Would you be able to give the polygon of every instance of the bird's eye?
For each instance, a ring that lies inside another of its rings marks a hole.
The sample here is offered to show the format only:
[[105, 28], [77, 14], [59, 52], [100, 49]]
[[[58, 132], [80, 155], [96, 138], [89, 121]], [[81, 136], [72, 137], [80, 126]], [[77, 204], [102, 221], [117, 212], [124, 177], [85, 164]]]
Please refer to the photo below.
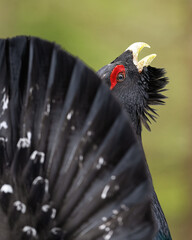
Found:
[[122, 72], [120, 72], [117, 76], [117, 82], [120, 82], [124, 81], [125, 77], [125, 74]]
[[124, 65], [119, 65], [115, 66], [111, 73], [110, 77], [111, 87], [110, 85], [110, 90], [111, 90], [115, 87], [118, 82], [122, 82], [125, 78], [126, 75], [125, 70], [125, 69]]

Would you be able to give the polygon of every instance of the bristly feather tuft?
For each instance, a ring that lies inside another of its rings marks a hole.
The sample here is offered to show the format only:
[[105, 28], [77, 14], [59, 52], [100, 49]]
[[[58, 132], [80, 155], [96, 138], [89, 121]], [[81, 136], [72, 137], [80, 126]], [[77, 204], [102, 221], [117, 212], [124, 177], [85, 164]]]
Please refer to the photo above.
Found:
[[139, 111], [138, 109], [138, 114], [140, 117], [142, 122], [146, 128], [150, 131], [150, 125], [149, 127], [150, 119], [154, 120], [155, 122], [158, 115], [156, 112], [156, 109], [153, 108], [149, 105], [164, 105], [164, 99], [168, 98], [162, 93], [168, 89], [163, 88], [167, 85], [168, 81], [168, 79], [169, 78], [165, 77], [166, 71], [162, 68], [156, 68], [149, 66], [148, 67], [144, 67], [142, 72], [141, 75], [141, 81], [140, 83], [142, 87], [145, 91], [145, 98], [146, 102], [145, 104], [145, 108]]

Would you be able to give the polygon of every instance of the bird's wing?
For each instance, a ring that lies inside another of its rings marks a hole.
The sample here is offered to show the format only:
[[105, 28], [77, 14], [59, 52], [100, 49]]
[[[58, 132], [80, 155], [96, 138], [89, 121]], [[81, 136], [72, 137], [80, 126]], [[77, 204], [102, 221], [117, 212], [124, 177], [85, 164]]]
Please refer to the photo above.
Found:
[[79, 60], [73, 57], [52, 43], [31, 37], [17, 37], [12, 39], [0, 40], [0, 220], [0, 240], [12, 239], [87, 240], [101, 239], [108, 240], [121, 240], [152, 239], [154, 228], [151, 212], [151, 205], [149, 197], [151, 186], [146, 174], [145, 159], [143, 152], [134, 135], [126, 116], [107, 88], [103, 85], [96, 75]]

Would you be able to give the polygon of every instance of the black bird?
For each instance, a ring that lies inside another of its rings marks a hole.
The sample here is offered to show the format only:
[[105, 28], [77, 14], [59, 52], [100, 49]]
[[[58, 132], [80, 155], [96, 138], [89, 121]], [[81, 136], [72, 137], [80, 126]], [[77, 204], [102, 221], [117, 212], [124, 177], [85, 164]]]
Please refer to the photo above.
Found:
[[[151, 106], [152, 105], [164, 104], [164, 100], [166, 97], [161, 93], [166, 90], [164, 88], [168, 82], [168, 78], [165, 75], [165, 70], [149, 66], [152, 61], [156, 56], [156, 54], [152, 54], [138, 61], [138, 55], [144, 47], [150, 47], [147, 43], [139, 42], [131, 45], [122, 54], [109, 64], [101, 68], [97, 73], [103, 81], [111, 90], [113, 94], [120, 104], [127, 112], [135, 132], [141, 141], [142, 122], [149, 131], [150, 119], [155, 120], [157, 113]], [[153, 189], [151, 196], [153, 207], [153, 213], [154, 219], [157, 225], [157, 230], [154, 239], [157, 240], [171, 240], [170, 232], [163, 212], [160, 205], [155, 191]], [[148, 176], [151, 180], [151, 175], [148, 168]]]
[[10, 39], [0, 40], [0, 240], [20, 239], [63, 240], [140, 240], [149, 240], [153, 238], [155, 227], [150, 196], [153, 187], [148, 177], [143, 150], [135, 135], [126, 113], [121, 108], [106, 86], [102, 83], [98, 77], [79, 60], [62, 50], [55, 44], [35, 38], [22, 36]]

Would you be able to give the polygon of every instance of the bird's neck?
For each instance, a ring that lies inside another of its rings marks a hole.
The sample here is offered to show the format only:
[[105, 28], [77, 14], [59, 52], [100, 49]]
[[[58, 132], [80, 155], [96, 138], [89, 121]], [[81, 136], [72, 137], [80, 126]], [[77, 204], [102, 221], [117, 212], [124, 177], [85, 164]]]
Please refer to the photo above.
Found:
[[126, 109], [126, 110], [128, 114], [134, 130], [136, 134], [140, 139], [141, 137], [141, 133], [142, 129], [140, 116], [138, 115], [137, 111], [134, 107], [128, 106]]

